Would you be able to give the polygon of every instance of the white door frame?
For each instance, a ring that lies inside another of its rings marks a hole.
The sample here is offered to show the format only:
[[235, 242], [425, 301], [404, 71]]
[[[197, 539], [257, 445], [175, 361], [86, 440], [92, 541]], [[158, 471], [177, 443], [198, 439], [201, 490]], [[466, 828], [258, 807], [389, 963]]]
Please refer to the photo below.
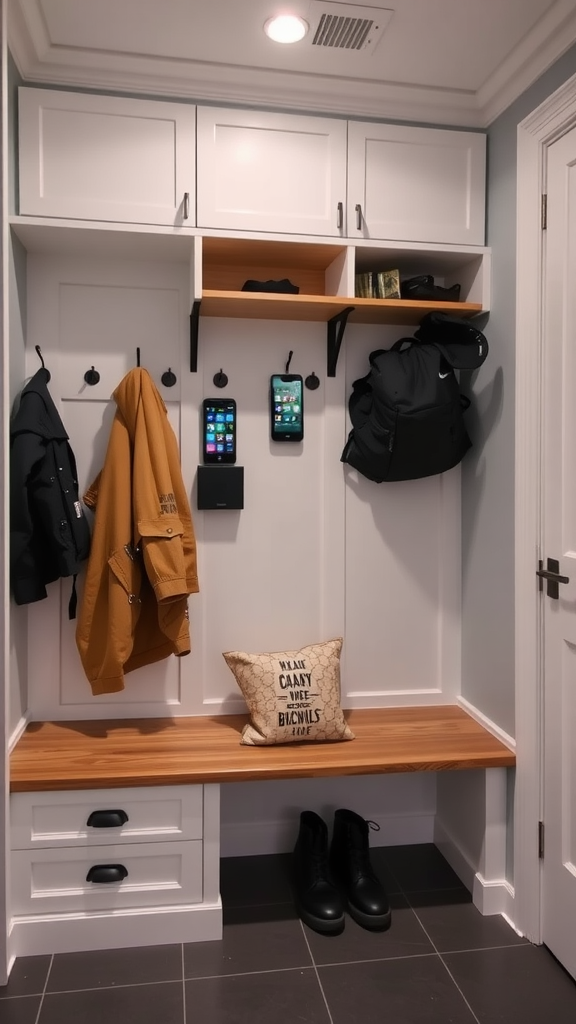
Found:
[[575, 75], [519, 124], [517, 146], [516, 372], [515, 543], [515, 686], [517, 760], [515, 798], [514, 852], [515, 926], [531, 940], [541, 943], [541, 864], [538, 854], [538, 824], [542, 810], [543, 751], [542, 736], [542, 613], [535, 573], [539, 556], [542, 416], [542, 321], [543, 233], [541, 227], [541, 197], [545, 190], [546, 148], [576, 124], [576, 79]]

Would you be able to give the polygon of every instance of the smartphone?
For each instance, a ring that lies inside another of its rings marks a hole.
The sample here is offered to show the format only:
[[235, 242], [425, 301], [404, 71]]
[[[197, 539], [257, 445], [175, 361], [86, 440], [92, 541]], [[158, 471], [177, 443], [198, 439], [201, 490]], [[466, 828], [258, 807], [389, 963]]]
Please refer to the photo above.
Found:
[[235, 400], [227, 398], [225, 399], [204, 399], [202, 407], [202, 452], [204, 464], [218, 464], [227, 465], [236, 463], [237, 441], [237, 413]]
[[300, 375], [292, 374], [276, 374], [271, 377], [270, 395], [271, 407], [271, 435], [273, 441], [284, 442], [301, 442], [303, 438], [303, 380]]

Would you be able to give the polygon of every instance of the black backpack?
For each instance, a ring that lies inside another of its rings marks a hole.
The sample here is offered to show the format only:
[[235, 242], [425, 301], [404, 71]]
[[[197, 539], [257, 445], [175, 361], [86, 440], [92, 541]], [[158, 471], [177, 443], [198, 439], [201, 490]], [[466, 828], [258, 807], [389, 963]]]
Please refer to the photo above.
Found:
[[413, 338], [401, 338], [388, 350], [374, 350], [370, 356], [370, 373], [354, 382], [349, 404], [352, 429], [340, 459], [374, 482], [415, 479], [441, 473], [458, 464], [471, 445], [462, 414], [471, 402], [461, 394], [454, 370], [478, 368], [489, 353], [486, 338], [470, 321], [445, 314], [428, 314]]

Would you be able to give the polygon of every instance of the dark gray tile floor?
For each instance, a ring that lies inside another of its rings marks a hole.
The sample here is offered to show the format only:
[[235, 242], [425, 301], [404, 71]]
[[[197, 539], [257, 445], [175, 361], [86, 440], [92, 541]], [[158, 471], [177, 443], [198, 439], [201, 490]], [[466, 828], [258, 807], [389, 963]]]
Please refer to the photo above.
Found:
[[221, 885], [224, 908], [224, 935], [222, 941], [22, 958], [15, 963], [8, 986], [0, 991], [0, 1024], [165, 1024], [383, 1024], [536, 1024], [573, 1024], [576, 1020], [576, 985], [544, 947], [536, 947], [517, 936], [501, 917], [483, 918], [474, 908], [468, 894], [434, 845], [372, 849], [372, 863], [389, 891], [393, 925], [386, 933], [368, 932], [348, 918], [344, 932], [336, 936], [322, 937], [301, 924], [294, 911], [290, 895], [289, 856], [226, 859], [222, 861]]

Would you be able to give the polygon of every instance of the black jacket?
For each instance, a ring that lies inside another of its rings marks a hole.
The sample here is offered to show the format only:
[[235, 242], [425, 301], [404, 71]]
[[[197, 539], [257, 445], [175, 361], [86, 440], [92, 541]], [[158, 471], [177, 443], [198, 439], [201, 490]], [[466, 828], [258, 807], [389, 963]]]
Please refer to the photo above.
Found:
[[28, 604], [47, 597], [46, 585], [60, 578], [75, 575], [89, 553], [90, 531], [79, 499], [75, 459], [63, 424], [47, 387], [50, 376], [48, 369], [40, 368], [21, 392], [20, 403], [11, 423], [10, 486], [10, 552], [12, 593], [17, 604]]

